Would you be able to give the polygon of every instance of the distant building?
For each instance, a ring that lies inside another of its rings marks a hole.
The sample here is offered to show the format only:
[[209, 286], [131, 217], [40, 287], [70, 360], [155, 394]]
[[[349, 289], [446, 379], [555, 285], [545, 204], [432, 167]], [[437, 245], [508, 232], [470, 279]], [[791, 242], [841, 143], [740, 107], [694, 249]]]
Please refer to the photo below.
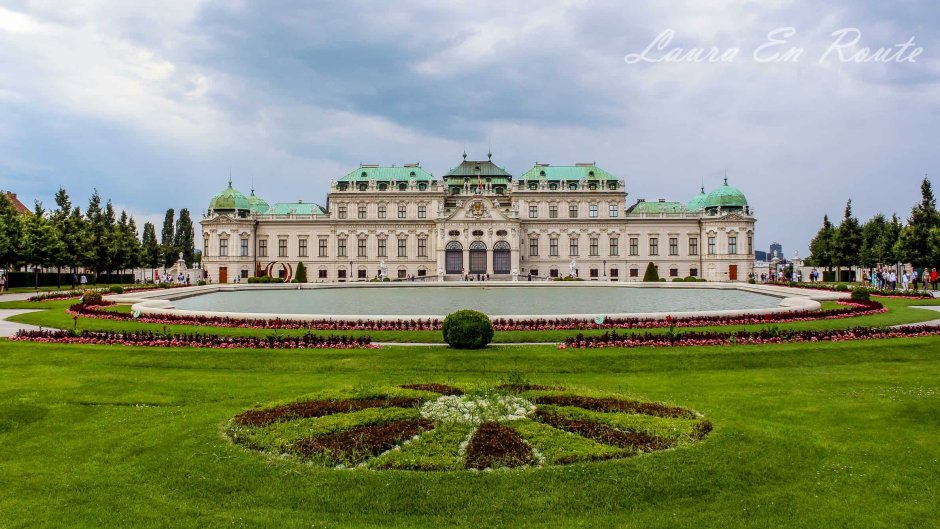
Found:
[[774, 258], [784, 259], [784, 255], [781, 244], [777, 242], [770, 243], [770, 247], [767, 256], [770, 260]]
[[6, 197], [13, 205], [19, 213], [24, 214], [29, 214], [31, 213], [30, 209], [20, 202], [17, 197], [17, 193], [7, 192], [2, 192]]
[[767, 261], [768, 255], [768, 253], [764, 251], [756, 250], [755, 253], [755, 260], [758, 261]]

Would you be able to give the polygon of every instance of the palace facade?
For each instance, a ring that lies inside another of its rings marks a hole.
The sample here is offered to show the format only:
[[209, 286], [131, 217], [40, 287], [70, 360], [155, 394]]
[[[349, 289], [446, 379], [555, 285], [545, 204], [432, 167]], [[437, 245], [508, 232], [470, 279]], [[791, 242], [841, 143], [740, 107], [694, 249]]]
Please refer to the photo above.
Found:
[[692, 276], [714, 281], [744, 281], [753, 270], [753, 238], [756, 218], [743, 193], [726, 182], [706, 195], [704, 188], [688, 202], [638, 200], [628, 208], [625, 181], [589, 162], [562, 167], [539, 163], [516, 178], [490, 160], [468, 161], [465, 153], [462, 162], [439, 179], [417, 164], [398, 166], [362, 165], [331, 184], [325, 206], [303, 201], [270, 204], [254, 194], [244, 195], [230, 185], [213, 197], [202, 219], [203, 243], [202, 264], [211, 282], [245, 281], [252, 276], [266, 275], [291, 279], [302, 261], [309, 282], [365, 281], [379, 276], [425, 280], [461, 280], [467, 275], [487, 275], [492, 279], [519, 279], [576, 276], [586, 280], [641, 281], [648, 263], [653, 262], [665, 279]]

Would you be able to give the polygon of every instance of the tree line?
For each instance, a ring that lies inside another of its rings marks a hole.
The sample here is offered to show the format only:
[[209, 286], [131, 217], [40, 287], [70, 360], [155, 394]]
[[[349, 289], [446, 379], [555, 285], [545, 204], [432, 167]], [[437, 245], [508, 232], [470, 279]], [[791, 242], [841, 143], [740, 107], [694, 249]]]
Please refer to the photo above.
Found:
[[108, 274], [144, 267], [152, 268], [169, 267], [176, 263], [181, 252], [188, 268], [197, 262], [193, 224], [188, 209], [181, 209], [177, 219], [172, 208], [167, 210], [160, 241], [157, 240], [154, 224], [145, 222], [141, 238], [134, 217], [123, 211], [117, 214], [110, 199], [104, 204], [96, 189], [83, 213], [79, 206], [74, 205], [65, 189], [60, 188], [55, 196], [56, 208], [46, 210], [38, 199], [31, 215], [20, 213], [5, 193], [0, 193], [0, 266], [4, 270], [32, 267], [53, 268], [73, 272], [80, 268], [94, 271], [95, 275]]
[[823, 267], [827, 269], [857, 266], [868, 268], [899, 263], [909, 263], [916, 268], [932, 267], [940, 264], [940, 217], [930, 181], [925, 177], [921, 185], [921, 201], [914, 206], [906, 224], [902, 223], [894, 213], [889, 220], [882, 214], [877, 214], [863, 224], [852, 214], [852, 200], [848, 200], [841, 223], [835, 227], [825, 214], [823, 225], [810, 244], [810, 256], [806, 262], [812, 266]]

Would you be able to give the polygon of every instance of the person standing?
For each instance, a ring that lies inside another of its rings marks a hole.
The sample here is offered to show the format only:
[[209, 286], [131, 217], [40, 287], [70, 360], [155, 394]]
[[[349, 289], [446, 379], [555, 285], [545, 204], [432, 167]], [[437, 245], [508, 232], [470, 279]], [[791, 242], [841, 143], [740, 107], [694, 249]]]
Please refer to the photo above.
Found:
[[1, 296], [4, 292], [7, 285], [7, 278], [6, 274], [0, 274], [0, 294]]
[[930, 274], [930, 278], [931, 286], [932, 290], [937, 290], [938, 279], [940, 281], [940, 275], [936, 268], [932, 268]]
[[80, 282], [81, 288], [84, 290], [86, 288], [87, 282], [87, 278], [85, 274], [83, 273], [80, 278]]

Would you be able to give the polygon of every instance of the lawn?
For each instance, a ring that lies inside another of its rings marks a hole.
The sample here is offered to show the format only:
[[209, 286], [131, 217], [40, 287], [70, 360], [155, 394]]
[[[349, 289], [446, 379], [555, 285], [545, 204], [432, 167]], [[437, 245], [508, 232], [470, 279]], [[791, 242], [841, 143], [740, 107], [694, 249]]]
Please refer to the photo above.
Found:
[[[551, 346], [492, 347], [475, 353], [436, 347], [395, 347], [362, 351], [297, 350], [284, 351], [165, 349], [47, 345], [0, 341], [0, 527], [736, 527], [929, 527], [940, 517], [937, 482], [940, 471], [940, 386], [940, 337], [855, 342], [698, 348], [559, 350]], [[429, 473], [324, 469], [271, 458], [232, 445], [220, 432], [233, 415], [256, 405], [318, 391], [362, 385], [420, 382], [490, 383], [521, 375], [534, 382], [621, 392], [699, 410], [716, 426], [710, 437], [690, 447], [615, 461], [513, 471]]]
[[[795, 329], [818, 330], [841, 329], [858, 326], [882, 326], [914, 323], [938, 318], [939, 313], [910, 307], [931, 305], [940, 306], [940, 299], [927, 300], [877, 297], [890, 311], [885, 313], [859, 317], [762, 325], [743, 325], [712, 327], [698, 327], [693, 330], [729, 332], [740, 330], [756, 330], [770, 326], [782, 329]], [[123, 330], [144, 330], [161, 331], [165, 329], [176, 333], [206, 333], [237, 336], [252, 335], [268, 335], [274, 332], [269, 330], [231, 328], [218, 328], [190, 325], [168, 325], [140, 323], [81, 317], [77, 323], [77, 329], [114, 331]], [[77, 300], [40, 302], [12, 302], [0, 303], [0, 308], [39, 309], [44, 311], [12, 317], [11, 321], [47, 327], [72, 329], [75, 324], [71, 316], [64, 311]], [[587, 335], [602, 334], [606, 330], [508, 331], [495, 333], [494, 341], [501, 343], [538, 342], [560, 342], [579, 333]], [[367, 335], [379, 342], [397, 342], [401, 343], [424, 342], [442, 343], [441, 331], [318, 331], [319, 334], [343, 334], [355, 336]], [[279, 335], [303, 335], [305, 330], [278, 330]], [[843, 307], [832, 302], [823, 302], [823, 310]], [[649, 329], [653, 333], [668, 333], [668, 329]], [[113, 310], [129, 311], [129, 306], [118, 307]], [[677, 332], [686, 332], [692, 328], [680, 328]]]

